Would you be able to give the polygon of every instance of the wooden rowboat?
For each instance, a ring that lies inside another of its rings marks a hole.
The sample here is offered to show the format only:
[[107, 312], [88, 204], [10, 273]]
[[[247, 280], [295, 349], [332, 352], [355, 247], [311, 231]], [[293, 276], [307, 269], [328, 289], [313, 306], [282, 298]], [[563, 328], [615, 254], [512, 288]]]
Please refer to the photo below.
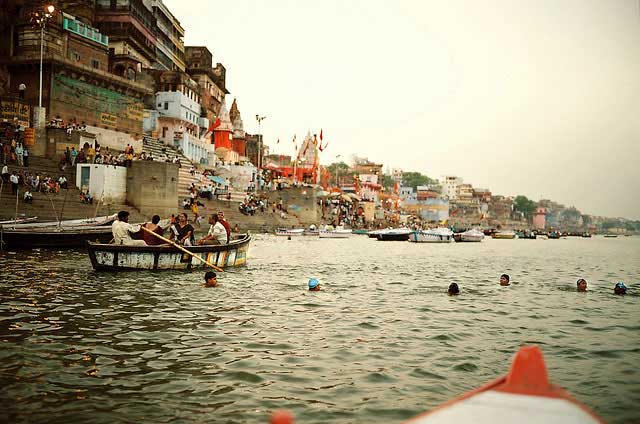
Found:
[[[184, 270], [201, 269], [206, 266], [200, 261], [170, 245], [150, 246], [137, 246], [93, 243], [89, 242], [88, 247], [88, 254], [95, 271], [162, 270]], [[247, 234], [237, 236], [227, 245], [202, 245], [185, 247], [192, 253], [221, 268], [234, 267], [245, 265], [251, 236]]]
[[9, 225], [22, 224], [29, 223], [33, 222], [37, 220], [37, 217], [22, 217], [24, 218], [19, 218], [11, 220], [0, 221], [0, 225]]
[[71, 228], [67, 227], [14, 228], [6, 228], [0, 225], [0, 248], [5, 249], [60, 248], [71, 248], [82, 247], [89, 241], [97, 241], [107, 243], [112, 239], [112, 231], [110, 226], [87, 226]]

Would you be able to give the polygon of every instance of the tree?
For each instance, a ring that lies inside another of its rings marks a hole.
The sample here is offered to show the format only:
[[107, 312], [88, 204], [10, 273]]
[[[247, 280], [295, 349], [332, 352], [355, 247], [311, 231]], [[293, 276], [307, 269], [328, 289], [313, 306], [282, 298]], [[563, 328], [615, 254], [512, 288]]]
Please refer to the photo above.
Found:
[[418, 172], [402, 172], [402, 185], [406, 187], [412, 187], [416, 191], [418, 186], [431, 185], [435, 185], [436, 181], [427, 176], [422, 174]]
[[537, 206], [536, 202], [527, 198], [527, 197], [522, 195], [518, 195], [514, 200], [513, 204], [514, 210], [522, 213], [528, 219], [530, 219], [535, 211]]
[[348, 172], [350, 168], [349, 165], [342, 161], [340, 162], [335, 162], [329, 165], [328, 168], [330, 175], [330, 183], [333, 184], [336, 180], [336, 169], [338, 173], [338, 176], [340, 176], [344, 177]]
[[385, 174], [382, 175], [382, 180], [381, 185], [387, 190], [392, 192], [395, 182], [394, 178], [391, 175]]

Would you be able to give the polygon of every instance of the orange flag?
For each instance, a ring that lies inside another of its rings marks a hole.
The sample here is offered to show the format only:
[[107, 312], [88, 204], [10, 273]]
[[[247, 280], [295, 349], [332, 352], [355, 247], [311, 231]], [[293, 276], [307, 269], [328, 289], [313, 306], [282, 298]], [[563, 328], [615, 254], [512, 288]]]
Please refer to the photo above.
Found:
[[320, 137], [321, 142], [323, 139], [323, 131], [321, 128]]

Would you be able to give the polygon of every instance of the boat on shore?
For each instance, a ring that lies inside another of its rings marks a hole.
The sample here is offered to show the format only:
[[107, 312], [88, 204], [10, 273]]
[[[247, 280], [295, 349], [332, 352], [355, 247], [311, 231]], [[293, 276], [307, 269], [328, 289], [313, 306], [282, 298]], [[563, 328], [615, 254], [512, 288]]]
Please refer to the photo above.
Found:
[[295, 229], [279, 228], [275, 231], [276, 236], [300, 236], [304, 235], [305, 231], [304, 229]]
[[616, 238], [619, 236], [612, 234], [605, 234], [604, 237], [607, 238]]
[[409, 239], [410, 242], [423, 243], [450, 243], [454, 241], [453, 232], [448, 228], [436, 228], [434, 229], [422, 230], [414, 231], [410, 234]]
[[499, 231], [494, 233], [490, 236], [494, 239], [515, 239], [516, 237], [516, 233], [512, 231]]
[[[89, 257], [94, 270], [99, 271], [164, 270], [189, 270], [206, 268], [205, 264], [201, 261], [171, 245], [147, 246], [138, 246], [107, 244], [88, 242], [87, 246]], [[221, 268], [236, 267], [246, 264], [247, 257], [251, 236], [247, 234], [241, 234], [225, 245], [207, 245], [189, 246], [188, 250], [202, 259]]]
[[549, 382], [545, 363], [541, 350], [536, 346], [524, 346], [515, 354], [508, 374], [447, 402], [437, 408], [406, 421], [405, 424], [458, 423], [466, 422], [499, 424], [500, 423], [576, 423], [605, 423], [602, 419], [596, 415], [585, 405], [580, 402], [560, 387]]
[[455, 242], [482, 242], [485, 236], [483, 232], [477, 229], [472, 229], [461, 233], [457, 233], [453, 235]]
[[561, 233], [557, 231], [550, 231], [547, 236], [549, 240], [550, 239], [560, 239], [561, 235]]
[[377, 234], [376, 238], [380, 241], [407, 241], [413, 232], [413, 230], [405, 228], [399, 228], [395, 229], [390, 229], [381, 231]]
[[111, 226], [91, 226], [69, 227], [50, 227], [28, 228], [6, 228], [0, 225], [0, 247], [3, 249], [22, 249], [45, 248], [71, 248], [82, 247], [89, 241], [96, 241], [106, 243], [112, 239], [112, 233]]
[[363, 229], [356, 229], [352, 231], [353, 234], [364, 235], [365, 235], [369, 233], [369, 230]]
[[517, 238], [520, 239], [537, 239], [537, 234], [535, 231], [523, 230], [519, 230], [521, 231], [516, 231]]
[[31, 222], [11, 224], [1, 224], [3, 227], [11, 229], [27, 229], [50, 228], [58, 227], [63, 228], [95, 227], [100, 226], [109, 226], [117, 219], [117, 214], [109, 215], [91, 218], [58, 221], [36, 222]]
[[340, 227], [336, 228], [329, 226], [319, 230], [319, 238], [347, 238], [351, 237], [352, 233], [352, 229], [345, 229]]
[[37, 220], [37, 217], [22, 217], [24, 218], [19, 218], [11, 220], [0, 221], [0, 225], [9, 225], [24, 224], [34, 222]]

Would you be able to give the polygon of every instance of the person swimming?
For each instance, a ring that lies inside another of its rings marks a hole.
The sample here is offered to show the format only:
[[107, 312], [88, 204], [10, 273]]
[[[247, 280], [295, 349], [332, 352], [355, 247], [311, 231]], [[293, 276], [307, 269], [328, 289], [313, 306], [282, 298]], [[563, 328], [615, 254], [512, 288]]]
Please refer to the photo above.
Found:
[[217, 276], [216, 273], [212, 272], [213, 271], [209, 271], [205, 273], [204, 277], [205, 283], [205, 287], [214, 287], [218, 286]]
[[587, 290], [587, 283], [585, 279], [583, 279], [581, 278], [577, 280], [577, 291], [580, 292], [586, 292]]
[[459, 288], [458, 284], [454, 282], [449, 285], [448, 292], [449, 295], [458, 295], [459, 293]]
[[510, 284], [510, 276], [507, 274], [502, 274], [499, 281], [501, 286], [509, 286]]
[[320, 285], [319, 280], [315, 278], [311, 278], [308, 282], [309, 291], [320, 291]]
[[622, 282], [619, 282], [615, 284], [614, 289], [614, 294], [619, 295], [626, 295], [627, 293], [627, 289], [626, 285]]

